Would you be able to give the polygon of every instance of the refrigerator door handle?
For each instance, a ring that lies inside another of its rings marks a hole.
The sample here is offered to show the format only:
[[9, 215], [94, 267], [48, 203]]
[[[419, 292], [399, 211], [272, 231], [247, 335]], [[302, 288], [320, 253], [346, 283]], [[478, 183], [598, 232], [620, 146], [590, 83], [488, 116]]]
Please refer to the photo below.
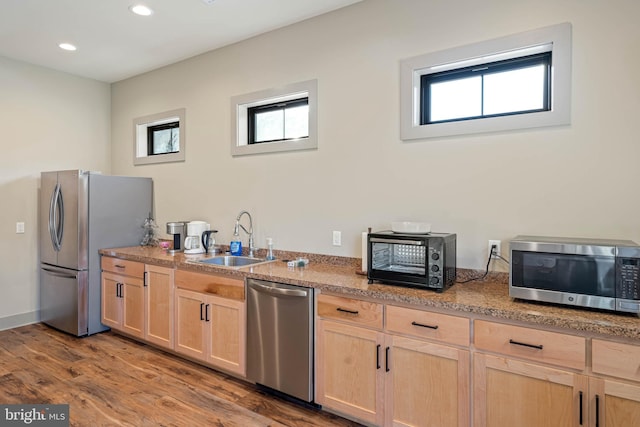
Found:
[[56, 207], [57, 197], [58, 185], [57, 183], [51, 195], [49, 209], [48, 227], [52, 245], [57, 252], [58, 249], [56, 243], [55, 221], [54, 214]]
[[49, 216], [49, 230], [51, 237], [53, 246], [55, 251], [60, 252], [61, 248], [63, 234], [64, 214], [64, 206], [60, 184], [57, 183], [51, 198]]
[[55, 270], [43, 267], [42, 270], [45, 271], [51, 275], [62, 278], [77, 279], [78, 277], [78, 275], [77, 275], [66, 273], [59, 272], [58, 270]]

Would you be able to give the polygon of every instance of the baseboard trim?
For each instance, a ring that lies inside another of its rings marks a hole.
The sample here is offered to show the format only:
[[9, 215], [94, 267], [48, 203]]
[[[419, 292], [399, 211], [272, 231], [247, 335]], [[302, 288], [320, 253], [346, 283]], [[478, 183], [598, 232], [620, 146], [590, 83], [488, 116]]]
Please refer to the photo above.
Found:
[[23, 313], [15, 315], [3, 317], [0, 318], [0, 331], [10, 329], [35, 323], [39, 323], [40, 319], [39, 311], [33, 311], [31, 312]]

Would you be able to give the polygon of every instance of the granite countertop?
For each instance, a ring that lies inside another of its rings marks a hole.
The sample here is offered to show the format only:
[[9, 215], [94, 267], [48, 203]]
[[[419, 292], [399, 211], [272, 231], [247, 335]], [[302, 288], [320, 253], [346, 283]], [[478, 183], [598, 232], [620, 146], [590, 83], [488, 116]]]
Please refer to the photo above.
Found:
[[483, 281], [473, 281], [466, 283], [458, 283], [441, 293], [426, 290], [375, 283], [370, 285], [366, 277], [355, 272], [359, 269], [358, 259], [309, 255], [310, 264], [303, 268], [291, 268], [280, 260], [239, 269], [232, 269], [200, 263], [196, 260], [211, 256], [177, 254], [171, 255], [161, 248], [149, 247], [130, 247], [100, 250], [101, 254], [145, 263], [244, 278], [248, 277], [315, 288], [334, 294], [340, 294], [349, 297], [374, 299], [384, 303], [396, 303], [413, 306], [456, 311], [469, 315], [477, 315], [567, 329], [569, 333], [579, 332], [600, 334], [616, 337], [640, 340], [640, 318], [635, 315], [613, 313], [545, 304], [525, 302], [510, 298], [505, 274], [491, 275]]

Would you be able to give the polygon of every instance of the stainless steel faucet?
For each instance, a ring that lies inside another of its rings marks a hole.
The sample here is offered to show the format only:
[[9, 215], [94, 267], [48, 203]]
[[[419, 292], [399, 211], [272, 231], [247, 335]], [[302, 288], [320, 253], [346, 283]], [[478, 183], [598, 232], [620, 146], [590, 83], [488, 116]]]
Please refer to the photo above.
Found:
[[[249, 212], [242, 210], [238, 215], [236, 219], [236, 223], [234, 229], [234, 235], [239, 235], [239, 227], [249, 236], [249, 258], [254, 256], [254, 249], [253, 231], [252, 218]], [[245, 214], [249, 217], [249, 230], [246, 229], [240, 222], [241, 217]]]

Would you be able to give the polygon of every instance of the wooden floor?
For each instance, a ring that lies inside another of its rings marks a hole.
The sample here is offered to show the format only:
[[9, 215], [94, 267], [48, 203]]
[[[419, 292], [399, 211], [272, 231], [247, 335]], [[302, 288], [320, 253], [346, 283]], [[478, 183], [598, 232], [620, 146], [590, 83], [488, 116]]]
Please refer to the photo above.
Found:
[[345, 426], [357, 426], [357, 424], [321, 411], [288, 402], [260, 391], [255, 386], [110, 332], [103, 333], [80, 339], [59, 332], [40, 323], [0, 332], [0, 403], [7, 404], [65, 403], [70, 405], [70, 424], [74, 426]]

